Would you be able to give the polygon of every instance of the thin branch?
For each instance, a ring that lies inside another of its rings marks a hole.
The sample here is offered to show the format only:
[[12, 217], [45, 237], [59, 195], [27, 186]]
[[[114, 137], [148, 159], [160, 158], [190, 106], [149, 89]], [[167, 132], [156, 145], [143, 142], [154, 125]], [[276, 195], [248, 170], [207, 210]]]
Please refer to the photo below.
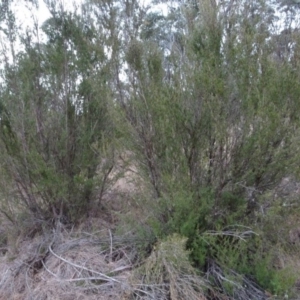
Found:
[[101, 278], [97, 278], [99, 279], [107, 281], [112, 281], [118, 283], [122, 283], [118, 280], [113, 278], [106, 275], [102, 273], [85, 267], [71, 262], [70, 261], [65, 259], [57, 254], [52, 250], [51, 246], [48, 247], [50, 248], [48, 248], [51, 253], [52, 254], [59, 259], [68, 264], [74, 267], [79, 268], [83, 270], [85, 270], [92, 273], [97, 274], [101, 276], [103, 277]]
[[112, 260], [112, 256], [113, 251], [112, 247], [113, 249], [112, 242], [112, 237], [111, 230], [109, 230], [110, 240], [110, 252], [109, 261], [111, 264]]

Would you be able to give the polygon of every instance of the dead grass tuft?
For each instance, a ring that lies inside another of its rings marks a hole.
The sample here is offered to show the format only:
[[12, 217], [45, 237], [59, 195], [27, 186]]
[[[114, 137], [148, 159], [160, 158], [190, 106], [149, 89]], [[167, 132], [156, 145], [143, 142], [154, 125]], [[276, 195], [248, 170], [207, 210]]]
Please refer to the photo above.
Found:
[[129, 283], [130, 273], [137, 260], [137, 253], [134, 246], [136, 242], [134, 238], [128, 239], [113, 236], [110, 231], [98, 232], [91, 234], [75, 232], [65, 232], [62, 226], [54, 232], [22, 242], [19, 246], [20, 252], [14, 257], [6, 255], [1, 257], [0, 264], [0, 288], [1, 292], [0, 299], [40, 300], [45, 299], [117, 299], [123, 299], [131, 290]]
[[138, 300], [158, 299], [165, 300], [163, 299], [178, 300], [184, 299], [197, 300], [205, 300], [204, 290], [206, 289], [207, 284], [202, 277], [198, 276], [188, 260], [188, 253], [185, 248], [186, 239], [177, 235], [173, 235], [166, 240], [157, 244], [155, 248], [142, 266], [135, 271], [131, 281], [135, 289], [131, 296]]

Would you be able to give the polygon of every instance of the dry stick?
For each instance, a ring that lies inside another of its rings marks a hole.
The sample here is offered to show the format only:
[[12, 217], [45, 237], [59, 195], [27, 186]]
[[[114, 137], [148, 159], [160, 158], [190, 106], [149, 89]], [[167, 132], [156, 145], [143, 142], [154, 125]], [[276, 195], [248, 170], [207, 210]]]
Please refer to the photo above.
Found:
[[237, 288], [241, 288], [244, 287], [240, 284], [231, 280], [224, 276], [219, 272], [215, 271], [215, 273], [218, 277], [219, 278], [222, 280], [231, 284], [234, 286], [239, 287]]
[[233, 231], [226, 231], [222, 232], [214, 231], [208, 231], [203, 234], [207, 235], [216, 236], [216, 235], [227, 236], [232, 236], [237, 238], [243, 241], [247, 241], [246, 240], [244, 237], [244, 236], [248, 237], [248, 234], [254, 234], [254, 232], [250, 230], [251, 231], [247, 231], [240, 233], [239, 232], [237, 233]]
[[84, 277], [80, 278], [76, 278], [68, 279], [63, 279], [63, 281], [68, 282], [75, 282], [80, 281], [95, 280], [104, 280], [103, 278], [99, 277]]
[[47, 268], [43, 261], [42, 262], [43, 266], [47, 272], [51, 274], [54, 277], [60, 281], [69, 282], [73, 282], [87, 280], [103, 280], [103, 278], [99, 277], [89, 277], [68, 279], [63, 279], [59, 278], [59, 276]]
[[115, 273], [120, 272], [126, 270], [131, 270], [132, 268], [132, 266], [128, 265], [130, 266], [122, 266], [115, 269], [111, 271], [111, 273]]
[[28, 281], [28, 271], [29, 271], [27, 268], [25, 275], [26, 286], [27, 286], [30, 296], [31, 299], [32, 297], [32, 290]]
[[60, 279], [58, 275], [54, 273], [46, 267], [45, 263], [44, 263], [42, 259], [42, 262], [44, 269], [54, 277], [58, 279]]
[[104, 278], [98, 278], [98, 280], [101, 279], [101, 280], [112, 281], [118, 283], [122, 283], [119, 280], [115, 279], [104, 274], [96, 271], [77, 264], [71, 262], [58, 255], [52, 250], [51, 246], [49, 246], [49, 250], [54, 256], [68, 264], [77, 268], [91, 272], [99, 275], [103, 277]]
[[[5, 282], [6, 280], [7, 282], [7, 277], [3, 275], [5, 275], [11, 270], [8, 268], [7, 267], [4, 273], [2, 271], [0, 283], [0, 289], [1, 287]], [[9, 278], [10, 273], [8, 276]]]
[[113, 253], [112, 244], [112, 237], [111, 230], [109, 230], [110, 240], [110, 254], [109, 261], [111, 264], [112, 260], [112, 251]]

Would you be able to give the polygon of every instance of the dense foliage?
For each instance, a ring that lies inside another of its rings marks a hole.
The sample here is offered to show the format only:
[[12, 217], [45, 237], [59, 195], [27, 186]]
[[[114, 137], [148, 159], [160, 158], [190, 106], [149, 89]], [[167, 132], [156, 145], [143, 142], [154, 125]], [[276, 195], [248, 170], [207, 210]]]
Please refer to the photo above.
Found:
[[[191, 261], [200, 271], [210, 271], [214, 264], [227, 269], [230, 277], [233, 270], [253, 278], [264, 288], [280, 294], [286, 293], [294, 281], [283, 280], [287, 275], [273, 267], [273, 249], [280, 242], [275, 233], [270, 239], [270, 231], [275, 230], [276, 214], [284, 216], [288, 213], [272, 195], [284, 177], [298, 178], [299, 155], [300, 77], [300, 36], [298, 26], [299, 4], [263, 0], [243, 1], [161, 1], [168, 9], [166, 14], [152, 8], [154, 4], [146, 6], [137, 1], [97, 0], [85, 1], [79, 9], [66, 10], [55, 1], [47, 0], [47, 6], [52, 16], [42, 24], [24, 32], [20, 29], [13, 13], [13, 1], [5, 1], [0, 6], [2, 47], [1, 58], [0, 116], [1, 210], [11, 221], [17, 223], [19, 214], [25, 211], [43, 222], [58, 220], [71, 224], [87, 216], [92, 209], [101, 209], [102, 199], [113, 178], [112, 173], [119, 154], [128, 152], [143, 181], [141, 188], [144, 192], [143, 203], [137, 202], [148, 211], [143, 224], [160, 240], [175, 233], [186, 237]], [[233, 287], [215, 284], [220, 292], [234, 295]], [[27, 5], [36, 5], [27, 0]]]

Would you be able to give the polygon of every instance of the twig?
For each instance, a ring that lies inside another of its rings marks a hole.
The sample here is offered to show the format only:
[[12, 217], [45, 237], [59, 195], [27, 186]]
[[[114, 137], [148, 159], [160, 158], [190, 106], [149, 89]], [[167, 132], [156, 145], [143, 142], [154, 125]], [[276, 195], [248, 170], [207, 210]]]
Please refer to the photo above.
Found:
[[132, 266], [123, 266], [119, 267], [111, 271], [111, 273], [115, 273], [120, 272], [126, 270], [131, 270], [132, 268]]
[[[51, 246], [49, 246], [49, 250], [54, 256], [68, 264], [73, 266], [74, 267], [79, 268], [86, 271], [91, 272], [98, 275], [102, 276], [101, 280], [108, 281], [112, 281], [118, 283], [122, 283], [119, 280], [115, 279], [104, 274], [100, 272], [93, 270], [90, 269], [85, 267], [71, 262], [58, 255], [52, 250]], [[100, 280], [100, 278], [97, 279]]]
[[228, 236], [232, 236], [244, 241], [246, 241], [245, 237], [247, 237], [252, 234], [256, 234], [252, 231], [239, 232], [229, 231], [225, 231], [221, 232], [215, 231], [208, 231], [203, 234], [208, 235], [213, 235], [218, 236], [216, 235]]
[[58, 279], [61, 279], [57, 276], [59, 275], [57, 275], [48, 269], [42, 259], [42, 264], [45, 270], [53, 276]]
[[112, 260], [112, 254], [113, 250], [112, 241], [112, 237], [111, 230], [109, 230], [110, 240], [110, 254], [109, 261], [111, 264]]

